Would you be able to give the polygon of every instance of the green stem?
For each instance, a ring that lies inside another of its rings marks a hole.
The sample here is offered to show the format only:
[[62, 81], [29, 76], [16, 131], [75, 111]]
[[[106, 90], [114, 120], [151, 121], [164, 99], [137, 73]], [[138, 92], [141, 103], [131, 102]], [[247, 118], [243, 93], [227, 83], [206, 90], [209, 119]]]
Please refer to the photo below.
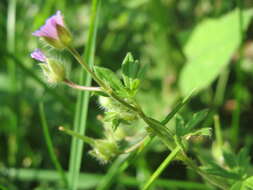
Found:
[[215, 135], [217, 142], [218, 145], [221, 149], [223, 145], [222, 130], [221, 132], [220, 120], [218, 115], [215, 115], [214, 118]]
[[[166, 117], [164, 121], [161, 121], [164, 123], [161, 123], [151, 118], [147, 117], [141, 109], [140, 107], [135, 107], [131, 105], [121, 98], [121, 97], [117, 96], [115, 92], [111, 89], [106, 86], [103, 81], [100, 80], [90, 68], [87, 64], [84, 63], [79, 54], [74, 48], [69, 47], [68, 49], [70, 52], [75, 58], [84, 68], [99, 85], [100, 86], [106, 91], [106, 93], [116, 100], [130, 109], [136, 112], [142, 119], [155, 133], [163, 142], [170, 150], [176, 145], [170, 140], [173, 140], [173, 137], [168, 129], [164, 126], [174, 115], [181, 107], [183, 105], [189, 100], [193, 93], [194, 92], [191, 93], [189, 97], [185, 98], [185, 99], [181, 104], [176, 107], [176, 110]], [[190, 165], [193, 169], [197, 169], [200, 174], [206, 178], [209, 178], [205, 175], [204, 175], [198, 167], [194, 165]], [[213, 181], [210, 178], [209, 181]]]
[[164, 170], [164, 169], [168, 167], [168, 166], [171, 162], [176, 156], [179, 152], [180, 151], [180, 147], [176, 147], [167, 157], [158, 168], [152, 175], [142, 189], [143, 190], [148, 190], [154, 182], [160, 175]]
[[[76, 138], [72, 138], [71, 146], [71, 150], [69, 164], [69, 174], [68, 178], [69, 182], [69, 190], [76, 190], [77, 188], [80, 170], [81, 166], [83, 146], [83, 141]], [[98, 16], [99, 10], [100, 0], [92, 0], [92, 12], [89, 30], [88, 35], [88, 40], [85, 51], [84, 58], [87, 63], [87, 67], [91, 66], [94, 62], [95, 52], [95, 46], [98, 22]], [[78, 96], [76, 107], [74, 122], [74, 131], [78, 133], [83, 135], [85, 133], [87, 116], [89, 99], [89, 91], [79, 91]], [[87, 75], [81, 70], [80, 81], [80, 85], [91, 86], [91, 76]], [[80, 55], [79, 60], [83, 59]]]
[[108, 87], [107, 86], [104, 82], [99, 79], [96, 75], [90, 68], [83, 60], [80, 55], [76, 50], [77, 49], [71, 48], [73, 47], [68, 47], [69, 52], [75, 57], [75, 58], [84, 68], [98, 84], [98, 85], [104, 89], [107, 94], [116, 100], [130, 109], [134, 111], [138, 111], [138, 109], [131, 105], [121, 98], [113, 91]]
[[224, 98], [224, 97], [226, 86], [228, 79], [229, 75], [229, 71], [228, 68], [225, 68], [225, 69], [221, 74], [219, 77], [218, 82], [216, 89], [215, 96], [213, 101], [214, 103], [214, 107], [215, 109], [222, 105]]
[[69, 135], [79, 139], [89, 144], [90, 145], [94, 145], [94, 141], [93, 139], [86, 136], [81, 135], [78, 133], [72, 130], [64, 128], [65, 127], [60, 126], [59, 129], [61, 131]]
[[[139, 147], [137, 151], [133, 152], [130, 153], [122, 165], [119, 167], [118, 172], [115, 172], [114, 175], [112, 175], [108, 173], [102, 178], [101, 183], [105, 184], [107, 184], [102, 187], [107, 187], [102, 189], [104, 190], [109, 189], [109, 188], [111, 181], [109, 181], [115, 179], [119, 173], [121, 173], [128, 168], [128, 166], [132, 164], [135, 160], [138, 157], [145, 151], [148, 146], [152, 141], [155, 137], [156, 136], [151, 136], [147, 135], [144, 139], [144, 143]], [[191, 96], [192, 95], [190, 95], [186, 97], [186, 98], [176, 105], [176, 107], [167, 115], [163, 121], [160, 122], [164, 125], [165, 125], [169, 122], [182, 107], [190, 100]], [[110, 175], [110, 180], [108, 179], [108, 175]]]
[[166, 125], [175, 115], [182, 107], [190, 101], [192, 96], [193, 96], [194, 92], [194, 90], [187, 96], [177, 105], [176, 106], [161, 122], [161, 124]]
[[66, 188], [68, 185], [67, 178], [55, 153], [54, 150], [53, 144], [49, 133], [48, 126], [46, 120], [44, 109], [43, 103], [40, 103], [39, 106], [39, 110], [43, 132], [45, 140], [49, 154], [50, 158], [59, 174]]
[[107, 89], [106, 85], [100, 80], [90, 68], [88, 65], [88, 64], [85, 63], [80, 55], [76, 49], [72, 47], [67, 47], [68, 50], [75, 58], [84, 68], [91, 76], [99, 85], [100, 86], [105, 89]]

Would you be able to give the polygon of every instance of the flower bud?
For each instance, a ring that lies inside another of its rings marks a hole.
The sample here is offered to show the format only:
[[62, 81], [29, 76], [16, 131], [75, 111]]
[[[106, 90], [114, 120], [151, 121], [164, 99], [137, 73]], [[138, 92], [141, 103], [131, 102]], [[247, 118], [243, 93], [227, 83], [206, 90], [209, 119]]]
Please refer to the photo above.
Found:
[[41, 62], [43, 62], [39, 64], [42, 70], [48, 81], [48, 82], [53, 83], [57, 83], [63, 81], [65, 78], [66, 73], [63, 64], [61, 64], [58, 60], [50, 58], [48, 58], [38, 49], [31, 54], [31, 57]]
[[49, 83], [55, 83], [62, 82], [65, 78], [65, 69], [63, 65], [64, 64], [59, 63], [57, 60], [53, 59], [48, 59], [48, 60], [47, 64], [42, 63], [41, 65], [40, 63], [41, 69], [42, 67], [43, 72], [47, 78]]
[[128, 122], [133, 121], [137, 119], [137, 117], [136, 113], [131, 110], [130, 110], [123, 105], [117, 102], [111, 98], [109, 97], [100, 96], [99, 98], [99, 102], [102, 107], [106, 109], [108, 117], [106, 118], [111, 118], [112, 120], [114, 119], [118, 119], [123, 120]]
[[116, 156], [120, 153], [119, 148], [116, 142], [112, 140], [102, 139], [98, 139], [93, 141], [96, 142], [92, 145], [94, 150], [90, 151], [90, 154], [96, 158], [103, 163], [107, 163], [113, 159]]

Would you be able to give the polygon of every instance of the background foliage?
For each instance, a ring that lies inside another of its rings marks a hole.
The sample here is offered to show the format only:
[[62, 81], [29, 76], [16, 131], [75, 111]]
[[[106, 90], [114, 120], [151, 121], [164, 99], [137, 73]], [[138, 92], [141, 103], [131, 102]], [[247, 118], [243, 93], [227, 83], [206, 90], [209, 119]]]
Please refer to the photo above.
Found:
[[[141, 90], [138, 95], [138, 99], [148, 115], [160, 120], [174, 107], [178, 100], [188, 94], [195, 87], [199, 92], [180, 113], [186, 118], [190, 118], [192, 113], [205, 108], [210, 108], [210, 113], [203, 125], [213, 127], [213, 114], [219, 114], [221, 126], [221, 133], [224, 143], [221, 147], [236, 153], [244, 146], [253, 156], [252, 148], [253, 138], [252, 134], [253, 112], [252, 94], [253, 90], [253, 67], [252, 18], [253, 14], [252, 1], [248, 0], [193, 0], [189, 1], [181, 0], [108, 0], [101, 3], [96, 46], [95, 64], [110, 68], [115, 71], [119, 69], [122, 61], [127, 52], [131, 52], [142, 64], [147, 66], [147, 71], [141, 86]], [[62, 85], [52, 87], [45, 82], [38, 67], [29, 55], [32, 50], [38, 46], [44, 47], [30, 34], [44, 23], [45, 19], [59, 10], [63, 12], [66, 22], [73, 33], [75, 46], [82, 53], [87, 45], [87, 37], [90, 24], [91, 6], [91, 1], [79, 0], [43, 0], [1, 0], [0, 5], [0, 66], [0, 189], [22, 190], [33, 189], [57, 189], [58, 183], [58, 175], [50, 158], [45, 142], [39, 110], [39, 102], [43, 102], [47, 121], [55, 150], [64, 170], [68, 170], [71, 138], [58, 132], [58, 126], [62, 125], [71, 128], [73, 124], [75, 105], [77, 101], [77, 92]], [[101, 165], [93, 158], [87, 154], [89, 147], [85, 145], [82, 159], [80, 189], [138, 189], [160, 164], [168, 153], [164, 146], [158, 141], [153, 141], [148, 148], [127, 170], [108, 182], [108, 175], [118, 168], [116, 163]], [[160, 189], [214, 189], [209, 186], [198, 176], [179, 162], [175, 162], [163, 172], [161, 178], [155, 182]], [[97, 118], [102, 112], [98, 105], [98, 100], [92, 96], [89, 105], [86, 134], [95, 137], [101, 137], [101, 124]], [[211, 154], [217, 159], [221, 148], [211, 141], [218, 137], [214, 135], [210, 138], [195, 138], [191, 151], [211, 159]], [[65, 61], [72, 79], [78, 83], [81, 69], [66, 52], [58, 56]], [[133, 133], [137, 127], [142, 128], [143, 122], [128, 130]], [[252, 164], [248, 168], [251, 175], [253, 171]], [[168, 124], [173, 126], [174, 122]]]

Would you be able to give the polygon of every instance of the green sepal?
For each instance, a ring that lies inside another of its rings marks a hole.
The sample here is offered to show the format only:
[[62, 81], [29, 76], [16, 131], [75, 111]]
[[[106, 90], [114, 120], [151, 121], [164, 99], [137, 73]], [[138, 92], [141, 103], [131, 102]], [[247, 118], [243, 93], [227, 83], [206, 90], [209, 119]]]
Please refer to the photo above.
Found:
[[66, 27], [62, 26], [57, 24], [56, 27], [59, 38], [62, 44], [64, 44], [65, 47], [66, 45], [66, 47], [71, 45], [72, 41], [72, 36], [71, 34]]

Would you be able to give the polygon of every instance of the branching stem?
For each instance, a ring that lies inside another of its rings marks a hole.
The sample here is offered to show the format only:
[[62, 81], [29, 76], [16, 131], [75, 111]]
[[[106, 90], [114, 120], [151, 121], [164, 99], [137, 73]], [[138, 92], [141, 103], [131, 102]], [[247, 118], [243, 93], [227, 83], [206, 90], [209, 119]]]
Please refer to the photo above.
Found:
[[[189, 98], [192, 94], [183, 101], [182, 104], [178, 105], [176, 111], [175, 111], [167, 116], [166, 119], [161, 122], [155, 120], [146, 116], [142, 110], [140, 106], [134, 105], [133, 105], [129, 103], [121, 97], [119, 96], [109, 87], [101, 80], [99, 79], [93, 71], [83, 60], [79, 54], [74, 48], [70, 47], [67, 48], [67, 49], [92, 77], [97, 83], [101, 88], [101, 90], [108, 94], [111, 97], [125, 106], [131, 110], [136, 112], [149, 127], [155, 132], [157, 136], [159, 136], [165, 145], [172, 151], [171, 153], [161, 165], [151, 178], [144, 188], [146, 190], [160, 174], [176, 156], [180, 150], [180, 148], [176, 147], [173, 143], [169, 142], [168, 138], [171, 138], [171, 135], [165, 125], [175, 114], [174, 112], [178, 111], [182, 105], [184, 105], [189, 99]], [[226, 185], [221, 182], [214, 179], [205, 173], [189, 158], [188, 158], [186, 154], [183, 154], [183, 157], [182, 161], [184, 161], [189, 167], [193, 169], [198, 173], [204, 178], [208, 180], [211, 183], [223, 189], [227, 189]], [[75, 136], [77, 135], [79, 134], [75, 134]]]

